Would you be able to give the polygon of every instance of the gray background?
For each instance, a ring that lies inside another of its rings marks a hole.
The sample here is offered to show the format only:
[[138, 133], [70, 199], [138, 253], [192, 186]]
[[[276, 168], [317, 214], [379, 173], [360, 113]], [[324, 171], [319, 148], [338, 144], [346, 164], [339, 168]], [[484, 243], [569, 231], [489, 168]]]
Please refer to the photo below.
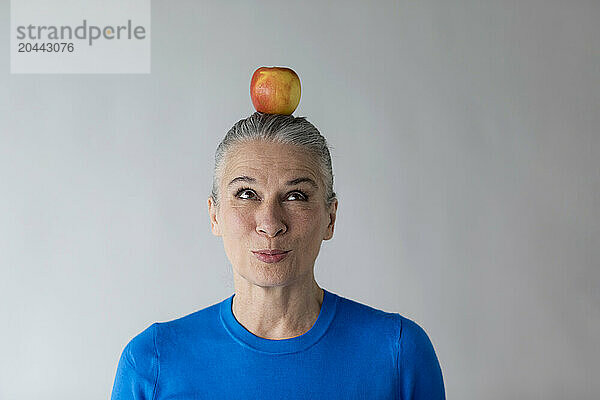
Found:
[[285, 65], [297, 70], [304, 90], [296, 115], [307, 116], [333, 145], [335, 187], [340, 199], [335, 237], [324, 244], [316, 265], [317, 282], [328, 290], [381, 309], [399, 313], [418, 322], [430, 336], [442, 366], [448, 399], [591, 399], [600, 396], [600, 270], [600, 137], [600, 1], [452, 1], [348, 2], [153, 1], [152, 7], [152, 73], [148, 75], [9, 75], [9, 1], [1, 1], [0, 150], [0, 399], [104, 399], [110, 394], [119, 355], [128, 340], [153, 322], [172, 319], [216, 303], [233, 293], [231, 273], [220, 239], [211, 235], [206, 206], [215, 147], [233, 123], [253, 112], [248, 90], [251, 74], [258, 66]]

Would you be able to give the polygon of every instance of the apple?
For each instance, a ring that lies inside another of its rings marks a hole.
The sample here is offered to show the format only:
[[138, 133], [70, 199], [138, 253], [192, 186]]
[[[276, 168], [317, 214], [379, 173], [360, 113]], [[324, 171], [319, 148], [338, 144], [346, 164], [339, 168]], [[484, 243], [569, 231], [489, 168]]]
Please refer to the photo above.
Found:
[[250, 96], [254, 106], [257, 111], [269, 114], [279, 114], [288, 115], [292, 114], [299, 104], [301, 93], [301, 84], [298, 76], [292, 69], [285, 67], [260, 67], [253, 74], [250, 85]]

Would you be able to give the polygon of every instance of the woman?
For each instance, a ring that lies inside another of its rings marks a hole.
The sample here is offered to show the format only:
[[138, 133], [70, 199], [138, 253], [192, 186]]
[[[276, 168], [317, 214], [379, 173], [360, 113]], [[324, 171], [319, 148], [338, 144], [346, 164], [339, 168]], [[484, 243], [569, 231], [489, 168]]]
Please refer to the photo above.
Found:
[[314, 277], [314, 266], [322, 241], [332, 239], [338, 202], [334, 193], [331, 160], [326, 140], [306, 118], [257, 113], [235, 124], [217, 148], [212, 192], [207, 201], [213, 234], [222, 237], [225, 251], [233, 269], [235, 293], [221, 302], [172, 321], [153, 324], [130, 341], [121, 353], [111, 399], [445, 399], [442, 373], [433, 347], [425, 331], [414, 322], [397, 314], [375, 309], [320, 288]]

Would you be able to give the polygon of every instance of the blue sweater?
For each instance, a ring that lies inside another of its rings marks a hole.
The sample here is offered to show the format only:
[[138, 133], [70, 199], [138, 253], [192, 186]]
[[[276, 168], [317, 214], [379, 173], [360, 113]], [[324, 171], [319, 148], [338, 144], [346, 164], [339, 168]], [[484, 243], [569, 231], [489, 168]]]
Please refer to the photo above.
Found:
[[311, 329], [302, 335], [289, 339], [275, 340], [258, 337], [247, 330], [235, 319], [231, 306], [234, 295], [218, 303], [175, 320], [152, 324], [128, 343], [121, 354], [112, 391], [112, 400], [149, 399], [289, 399], [370, 399], [435, 400], [446, 399], [441, 369], [433, 346], [425, 331], [413, 321], [398, 314], [379, 310], [324, 290], [323, 303], [317, 320]]

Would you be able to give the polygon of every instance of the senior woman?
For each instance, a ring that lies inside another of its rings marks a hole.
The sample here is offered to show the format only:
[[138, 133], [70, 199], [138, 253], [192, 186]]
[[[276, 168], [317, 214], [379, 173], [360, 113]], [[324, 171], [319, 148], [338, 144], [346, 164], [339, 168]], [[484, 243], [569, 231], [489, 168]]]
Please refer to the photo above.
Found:
[[225, 252], [232, 266], [235, 293], [220, 302], [175, 320], [152, 324], [128, 343], [121, 354], [113, 387], [112, 399], [422, 399], [432, 400], [445, 399], [443, 377], [435, 351], [426, 333], [419, 325], [397, 313], [389, 313], [351, 300], [319, 287], [314, 277], [314, 266], [322, 241], [332, 239], [338, 202], [334, 193], [331, 159], [326, 140], [306, 118], [257, 112], [233, 125], [216, 150], [212, 194], [207, 198], [212, 234], [222, 237]]

